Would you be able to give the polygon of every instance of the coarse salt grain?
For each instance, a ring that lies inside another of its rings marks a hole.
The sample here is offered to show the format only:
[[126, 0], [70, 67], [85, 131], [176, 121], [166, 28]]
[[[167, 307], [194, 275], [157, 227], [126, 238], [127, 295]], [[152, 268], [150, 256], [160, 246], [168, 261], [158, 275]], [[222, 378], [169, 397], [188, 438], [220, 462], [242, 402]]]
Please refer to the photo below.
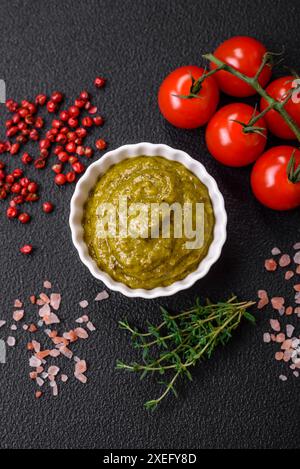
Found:
[[44, 293], [40, 293], [40, 298], [44, 303], [49, 304], [50, 302], [50, 298]]
[[265, 262], [265, 269], [268, 271], [272, 272], [276, 271], [277, 267], [277, 262], [273, 259], [267, 259]]
[[291, 259], [289, 255], [285, 254], [284, 255], [283, 254], [279, 260], [279, 266], [282, 267], [286, 267], [291, 264]]
[[293, 325], [288, 324], [286, 327], [287, 337], [290, 338], [291, 338], [294, 332], [295, 328]]
[[96, 328], [91, 321], [89, 321], [86, 326], [91, 332], [95, 331], [96, 329]]
[[55, 310], [58, 310], [60, 306], [61, 302], [61, 294], [57, 293], [52, 293], [50, 296], [50, 303], [51, 307]]
[[79, 306], [82, 308], [87, 308], [88, 306], [88, 301], [86, 300], [81, 301], [79, 302]]
[[270, 324], [272, 329], [276, 332], [280, 332], [280, 328], [281, 329], [279, 321], [275, 319], [270, 319]]
[[285, 300], [283, 297], [275, 297], [271, 299], [271, 303], [273, 307], [275, 310], [279, 310], [284, 306]]
[[85, 384], [87, 381], [87, 377], [83, 374], [74, 374], [74, 375], [76, 378], [77, 379], [82, 383]]
[[16, 299], [14, 303], [14, 307], [18, 308], [22, 308], [23, 304], [19, 299]]
[[271, 254], [275, 256], [281, 254], [281, 250], [277, 247], [274, 247], [271, 252]]
[[68, 381], [68, 376], [64, 374], [62, 374], [61, 377], [61, 381], [65, 383]]
[[264, 290], [259, 290], [258, 293], [258, 297], [260, 300], [257, 305], [258, 309], [261, 309], [265, 307], [265, 306], [269, 304], [269, 300], [267, 292]]
[[14, 324], [13, 325], [12, 324], [10, 328], [12, 331], [16, 331], [17, 330], [17, 326]]
[[80, 360], [80, 361], [76, 363], [75, 368], [75, 374], [82, 374], [86, 372], [87, 370], [87, 365], [85, 360]]
[[287, 381], [287, 377], [285, 375], [281, 375], [280, 374], [279, 379], [284, 382], [285, 381]]
[[50, 366], [48, 369], [48, 375], [56, 376], [59, 373], [60, 369], [59, 367], [55, 366]]
[[294, 277], [294, 275], [295, 275], [293, 271], [287, 271], [285, 274], [285, 280], [287, 280], [287, 281]]
[[271, 341], [271, 337], [269, 333], [264, 333], [263, 337], [263, 341], [266, 343], [270, 343]]
[[98, 293], [95, 299], [95, 301], [101, 301], [109, 298], [109, 295], [107, 291], [105, 290], [101, 291], [103, 292]]
[[52, 287], [52, 285], [50, 281], [46, 280], [43, 285], [45, 289], [51, 289]]
[[6, 321], [4, 320], [0, 320], [0, 328], [2, 328], [6, 323]]
[[32, 356], [29, 361], [30, 368], [31, 367], [36, 368], [42, 365], [42, 361], [38, 358], [34, 356]]
[[297, 264], [300, 264], [300, 251], [299, 251], [295, 254], [294, 258], [294, 262]]
[[14, 347], [16, 343], [16, 339], [14, 337], [10, 336], [7, 339], [7, 345], [10, 347]]
[[49, 304], [44, 304], [39, 310], [39, 316], [43, 318], [45, 316], [50, 315], [51, 311]]
[[24, 310], [18, 310], [14, 311], [13, 315], [13, 319], [17, 322], [23, 319], [24, 315]]
[[300, 242], [296, 243], [295, 243], [293, 247], [295, 251], [296, 250], [300, 250]]
[[89, 337], [87, 331], [85, 329], [81, 328], [76, 328], [74, 331], [77, 336], [82, 339], [87, 339]]

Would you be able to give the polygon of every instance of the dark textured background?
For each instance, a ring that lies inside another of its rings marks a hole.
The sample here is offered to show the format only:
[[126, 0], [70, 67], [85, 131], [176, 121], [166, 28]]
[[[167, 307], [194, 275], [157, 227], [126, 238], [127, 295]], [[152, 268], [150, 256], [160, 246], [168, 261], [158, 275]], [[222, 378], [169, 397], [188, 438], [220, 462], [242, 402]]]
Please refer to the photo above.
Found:
[[[38, 402], [34, 401], [32, 384], [28, 379], [28, 359], [21, 346], [9, 352], [7, 365], [0, 365], [0, 447], [27, 448], [188, 448], [296, 448], [300, 445], [299, 410], [299, 382], [292, 377], [284, 384], [277, 379], [282, 367], [273, 361], [274, 348], [262, 344], [262, 334], [271, 315], [270, 311], [259, 314], [257, 328], [244, 324], [227, 347], [216, 352], [214, 358], [195, 369], [193, 383], [180, 386], [180, 397], [177, 402], [171, 397], [152, 415], [143, 410], [143, 401], [157, 395], [160, 389], [151, 378], [141, 382], [133, 375], [114, 371], [116, 358], [134, 359], [127, 335], [117, 329], [117, 321], [127, 316], [133, 324], [142, 325], [146, 320], [159, 321], [159, 303], [173, 310], [190, 306], [196, 295], [222, 299], [233, 291], [243, 299], [255, 299], [257, 288], [267, 286], [273, 295], [281, 288], [280, 275], [268, 276], [263, 270], [263, 261], [275, 244], [288, 249], [299, 237], [299, 213], [276, 214], [261, 207], [251, 195], [249, 188], [249, 170], [227, 170], [210, 158], [203, 141], [203, 131], [178, 131], [164, 122], [158, 111], [156, 97], [159, 84], [168, 72], [180, 65], [201, 62], [201, 54], [213, 50], [224, 39], [237, 34], [252, 35], [263, 41], [270, 50], [279, 50], [284, 43], [286, 50], [286, 63], [300, 69], [299, 3], [295, 0], [231, 1], [162, 0], [12, 1], [0, 0], [0, 75], [7, 83], [8, 95], [17, 99], [32, 98], [41, 91], [61, 90], [71, 97], [87, 86], [92, 89], [93, 78], [99, 73], [109, 78], [106, 90], [97, 93], [97, 101], [107, 119], [106, 126], [98, 132], [107, 138], [111, 148], [142, 141], [161, 142], [186, 151], [204, 164], [217, 181], [225, 197], [229, 218], [229, 237], [221, 259], [206, 278], [187, 291], [170, 298], [152, 301], [129, 299], [113, 292], [109, 300], [97, 305], [92, 300], [102, 287], [80, 262], [71, 242], [68, 223], [69, 203], [74, 188], [55, 189], [50, 169], [37, 175], [43, 186], [43, 199], [52, 199], [58, 206], [51, 218], [36, 212], [30, 227], [20, 226], [6, 220], [3, 202], [0, 217], [1, 264], [0, 293], [0, 318], [11, 318], [11, 301], [17, 297], [23, 298], [40, 288], [44, 279], [49, 278], [64, 296], [61, 315], [70, 326], [79, 313], [78, 300], [87, 299], [92, 302], [88, 312], [99, 329], [77, 352], [89, 362], [89, 383], [85, 386], [72, 380], [64, 387], [56, 401], [49, 396]], [[28, 241], [38, 247], [36, 253], [30, 258], [19, 256], [17, 247]], [[2, 123], [6, 113], [2, 104], [0, 108]], [[9, 167], [17, 167], [18, 158]]]

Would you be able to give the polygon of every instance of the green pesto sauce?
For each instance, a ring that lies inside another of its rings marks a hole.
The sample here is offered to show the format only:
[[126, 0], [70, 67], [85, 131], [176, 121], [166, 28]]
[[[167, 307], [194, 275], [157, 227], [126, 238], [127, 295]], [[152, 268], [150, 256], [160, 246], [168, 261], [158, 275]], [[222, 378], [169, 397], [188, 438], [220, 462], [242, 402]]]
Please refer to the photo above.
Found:
[[[159, 157], [140, 156], [127, 159], [111, 167], [97, 182], [89, 197], [85, 207], [83, 220], [84, 236], [91, 256], [96, 262], [100, 269], [108, 274], [117, 281], [121, 282], [134, 289], [138, 288], [149, 289], [166, 286], [183, 279], [197, 268], [207, 253], [213, 238], [213, 232], [215, 220], [211, 201], [206, 186], [182, 164]], [[176, 202], [204, 203], [204, 245], [198, 249], [187, 249], [185, 245], [187, 240], [185, 237], [167, 239], [160, 237], [156, 239], [142, 237], [135, 239], [131, 237], [110, 237], [103, 239], [97, 235], [97, 210], [99, 204], [108, 203], [119, 204], [119, 196], [128, 196], [128, 204], [141, 202], [146, 204], [166, 202], [171, 205]]]

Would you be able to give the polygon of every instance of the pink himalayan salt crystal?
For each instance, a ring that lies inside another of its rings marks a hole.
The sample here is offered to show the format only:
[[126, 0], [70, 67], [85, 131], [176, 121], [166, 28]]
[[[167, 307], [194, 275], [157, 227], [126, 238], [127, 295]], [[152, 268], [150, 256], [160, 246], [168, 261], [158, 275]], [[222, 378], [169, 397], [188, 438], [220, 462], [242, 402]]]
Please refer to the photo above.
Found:
[[286, 267], [291, 264], [291, 259], [289, 255], [285, 254], [284, 255], [283, 254], [279, 260], [279, 263], [280, 267]]
[[50, 351], [50, 356], [55, 358], [59, 356], [60, 355], [60, 351], [56, 349], [54, 349]]
[[264, 333], [263, 338], [263, 342], [266, 343], [270, 343], [271, 341], [271, 337], [269, 333]]
[[55, 310], [58, 310], [60, 306], [61, 300], [61, 294], [57, 293], [52, 293], [50, 296], [50, 303], [51, 307]]
[[288, 324], [286, 327], [287, 337], [290, 338], [291, 338], [294, 332], [295, 328], [293, 325]]
[[275, 256], [281, 254], [281, 251], [278, 247], [274, 247], [271, 252], [272, 255]]
[[87, 328], [88, 329], [92, 332], [96, 330], [96, 328], [91, 321], [89, 321], [86, 326]]
[[270, 322], [271, 328], [276, 332], [280, 332], [280, 328], [281, 329], [279, 321], [275, 319], [271, 319]]
[[75, 321], [75, 322], [80, 324], [87, 323], [89, 321], [89, 317], [86, 315], [84, 315], [82, 316], [76, 320]]
[[286, 350], [284, 353], [283, 361], [287, 363], [289, 362], [292, 356], [292, 351], [290, 350]]
[[294, 258], [294, 262], [297, 264], [300, 264], [300, 251], [299, 251], [295, 254]]
[[109, 298], [109, 295], [107, 291], [105, 290], [101, 291], [103, 292], [98, 293], [95, 299], [95, 301], [101, 301]]
[[264, 290], [259, 290], [258, 293], [258, 297], [260, 300], [257, 305], [258, 309], [261, 309], [265, 307], [265, 306], [269, 304], [269, 300], [267, 292]]
[[49, 304], [50, 302], [50, 298], [44, 293], [40, 293], [40, 298], [44, 303]]
[[285, 340], [285, 334], [281, 333], [279, 333], [276, 337], [276, 342], [279, 343], [283, 343]]
[[61, 376], [61, 381], [64, 383], [66, 383], [68, 380], [69, 379], [67, 375], [63, 374]]
[[275, 355], [275, 359], [276, 361], [280, 361], [283, 360], [284, 354], [283, 352], [276, 352]]
[[277, 267], [277, 262], [273, 259], [267, 259], [265, 262], [265, 269], [268, 271], [272, 272], [276, 271]]
[[84, 301], [79, 302], [79, 306], [82, 308], [87, 308], [88, 306], [88, 301], [86, 300], [82, 300]]
[[21, 320], [22, 318], [23, 320], [24, 314], [24, 310], [18, 310], [14, 311], [13, 315], [13, 319], [17, 322]]
[[44, 380], [42, 378], [38, 377], [36, 378], [36, 382], [39, 387], [42, 387], [44, 384]]
[[32, 342], [33, 348], [36, 353], [39, 353], [41, 349], [41, 347], [40, 343], [34, 340], [32, 340]]
[[59, 324], [60, 322], [60, 320], [56, 314], [52, 313], [51, 314], [44, 317], [44, 321], [46, 325]]
[[280, 374], [279, 379], [284, 382], [287, 381], [287, 377], [285, 375], [281, 375]]
[[56, 376], [59, 373], [60, 369], [59, 367], [55, 366], [50, 366], [48, 369], [48, 375]]
[[30, 368], [31, 367], [36, 368], [42, 365], [42, 361], [34, 356], [32, 356], [29, 361]]
[[87, 370], [87, 365], [85, 360], [80, 360], [80, 361], [76, 363], [75, 368], [75, 375], [81, 374], [86, 372]]
[[0, 320], [0, 328], [2, 328], [6, 323], [6, 321], [4, 320]]
[[300, 292], [300, 284], [295, 284], [297, 285], [293, 285], [295, 286], [293, 287], [296, 292]]
[[10, 336], [7, 339], [7, 345], [10, 347], [14, 347], [16, 343], [16, 339], [14, 337]]
[[298, 265], [296, 269], [296, 273], [299, 274], [300, 274], [300, 265]]
[[56, 397], [58, 396], [58, 387], [56, 381], [52, 381], [50, 384], [50, 385], [52, 389], [53, 396]]
[[82, 339], [87, 339], [89, 336], [86, 330], [82, 328], [78, 327], [80, 328], [76, 328], [74, 331], [77, 336]]
[[275, 297], [271, 299], [271, 301], [272, 305], [275, 310], [279, 310], [284, 306], [285, 300], [283, 297]]
[[293, 314], [293, 307], [290, 306], [286, 308], [285, 313], [286, 316], [289, 316]]
[[51, 312], [51, 310], [49, 304], [44, 304], [39, 310], [39, 316], [42, 317], [49, 315]]
[[71, 359], [72, 359], [73, 355], [73, 352], [65, 346], [61, 346], [59, 349], [60, 353], [66, 357], [66, 358]]
[[22, 327], [24, 331], [27, 331], [29, 327], [27, 324], [24, 324]]
[[300, 250], [300, 242], [296, 242], [298, 243], [294, 244], [293, 249], [296, 250]]
[[287, 271], [285, 274], [285, 280], [287, 280], [287, 281], [294, 277], [294, 275], [295, 275], [293, 271]]
[[294, 311], [294, 313], [299, 315], [300, 313], [300, 307], [296, 307]]
[[87, 377], [83, 374], [74, 374], [74, 375], [81, 383], [86, 384], [87, 380]]
[[14, 303], [14, 307], [18, 308], [22, 308], [23, 304], [19, 299], [16, 299]]
[[281, 347], [282, 350], [289, 350], [292, 346], [292, 340], [290, 339], [288, 339], [284, 341]]
[[52, 285], [50, 281], [46, 280], [47, 281], [44, 281], [43, 285], [45, 289], [51, 289], [52, 287]]
[[297, 379], [299, 376], [299, 372], [298, 371], [294, 371], [293, 374]]
[[12, 331], [16, 331], [17, 329], [17, 325], [14, 324], [10, 326], [10, 328]]

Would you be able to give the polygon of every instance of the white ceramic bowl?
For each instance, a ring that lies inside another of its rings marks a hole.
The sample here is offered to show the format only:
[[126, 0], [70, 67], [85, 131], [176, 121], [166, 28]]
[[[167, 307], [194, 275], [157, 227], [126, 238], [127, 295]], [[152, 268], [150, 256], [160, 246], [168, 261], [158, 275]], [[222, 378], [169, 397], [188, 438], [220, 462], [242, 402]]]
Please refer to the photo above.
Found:
[[[70, 225], [72, 234], [72, 239], [82, 261], [88, 268], [93, 276], [103, 282], [109, 289], [120, 292], [128, 297], [140, 297], [150, 299], [165, 296], [169, 296], [190, 287], [198, 280], [204, 277], [212, 266], [219, 258], [226, 239], [226, 233], [227, 217], [224, 205], [224, 200], [217, 186], [216, 182], [207, 172], [203, 165], [190, 157], [187, 153], [162, 144], [154, 144], [143, 142], [138, 144], [126, 145], [107, 153], [89, 167], [78, 183], [71, 201]], [[214, 211], [215, 218], [214, 237], [206, 257], [202, 260], [197, 269], [182, 280], [178, 281], [167, 287], [158, 287], [150, 290], [140, 289], [132, 289], [122, 283], [115, 281], [106, 273], [100, 270], [96, 263], [89, 254], [88, 248], [84, 240], [82, 221], [84, 210], [84, 206], [91, 190], [95, 185], [100, 176], [106, 172], [111, 166], [125, 159], [141, 155], [154, 156], [161, 156], [181, 163], [199, 178], [208, 188]]]

